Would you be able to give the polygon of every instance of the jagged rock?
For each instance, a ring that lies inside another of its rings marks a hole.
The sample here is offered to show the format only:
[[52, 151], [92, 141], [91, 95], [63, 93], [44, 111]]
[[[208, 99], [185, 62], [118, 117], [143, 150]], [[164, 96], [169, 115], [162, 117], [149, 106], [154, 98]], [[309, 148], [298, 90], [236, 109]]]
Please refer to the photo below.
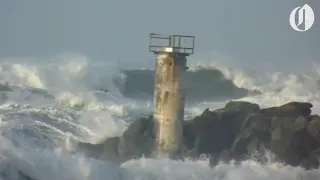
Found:
[[205, 153], [217, 153], [224, 149], [228, 148], [228, 142], [231, 140], [228, 140], [228, 131], [224, 130], [228, 128], [228, 122], [226, 121], [222, 121], [221, 118], [218, 113], [209, 111], [208, 110], [199, 116], [195, 118], [186, 125], [185, 128], [188, 129], [190, 134], [188, 134], [184, 133], [188, 136], [193, 136], [194, 138], [192, 140], [195, 140], [194, 142], [190, 142], [191, 140], [192, 139], [189, 139], [189, 144], [192, 144], [192, 147], [194, 147], [196, 152], [200, 154]]
[[151, 155], [151, 153], [153, 146], [154, 139], [153, 128], [153, 123], [152, 116], [150, 116], [146, 118], [140, 118], [136, 121], [132, 123], [119, 139], [118, 148], [117, 147], [119, 157], [124, 160], [135, 158], [138, 158], [142, 156], [147, 156]]
[[311, 117], [311, 120], [308, 126], [308, 133], [312, 136], [320, 143], [320, 117], [316, 115], [316, 116]]
[[236, 136], [240, 131], [241, 125], [245, 118], [248, 114], [256, 112], [260, 110], [259, 105], [246, 102], [239, 102], [231, 101], [223, 108], [212, 112], [207, 109], [199, 116], [190, 121], [186, 124], [184, 129], [187, 133], [185, 131], [185, 137], [192, 137], [190, 141], [194, 140], [194, 143], [190, 143], [187, 145], [193, 144], [196, 152], [200, 154], [207, 154], [218, 153], [222, 151], [230, 148]]
[[314, 106], [310, 103], [300, 102], [290, 102], [288, 103], [283, 105], [279, 107], [272, 107], [260, 110], [260, 113], [264, 114], [265, 116], [276, 117], [296, 117], [301, 116], [301, 115], [306, 117], [310, 115], [311, 113], [311, 108]]
[[314, 138], [307, 132], [308, 123], [308, 119], [302, 116], [296, 118], [291, 117], [281, 118], [276, 117], [272, 119], [271, 128], [271, 134], [270, 149], [276, 156], [279, 160], [291, 165], [295, 166], [299, 165], [302, 159], [308, 156], [311, 151], [317, 148], [318, 144]]
[[247, 154], [251, 155], [257, 151], [262, 154], [266, 147], [268, 147], [268, 143], [270, 139], [270, 128], [271, 118], [258, 113], [251, 113], [253, 114], [249, 114], [243, 123], [241, 127], [241, 131], [237, 136], [235, 140], [231, 149], [232, 152], [237, 153]]
[[242, 130], [246, 129], [247, 128], [251, 129], [255, 129], [263, 131], [269, 131], [270, 127], [271, 119], [270, 117], [267, 117], [262, 114], [256, 113], [252, 113], [248, 115], [242, 124], [241, 129]]
[[103, 146], [104, 150], [102, 154], [99, 158], [100, 159], [107, 160], [105, 161], [117, 163], [119, 162], [119, 155], [117, 147], [118, 147], [120, 137], [112, 137], [107, 139], [103, 142]]
[[235, 153], [248, 154], [252, 154], [255, 150], [259, 150], [263, 147], [268, 146], [267, 143], [270, 139], [270, 128], [271, 118], [263, 116], [262, 114], [255, 113], [251, 113], [253, 114], [248, 115], [246, 119], [244, 120], [241, 128], [241, 132], [238, 134], [234, 141], [232, 146], [231, 151]]
[[213, 112], [225, 112], [223, 113], [222, 113], [222, 117], [232, 122], [230, 122], [229, 130], [233, 139], [234, 139], [236, 135], [240, 132], [244, 121], [245, 121], [247, 116], [253, 113], [256, 113], [260, 111], [260, 108], [258, 104], [250, 103], [251, 102], [237, 101], [229, 101], [224, 108]]
[[305, 167], [307, 169], [315, 169], [319, 168], [320, 164], [319, 162], [320, 156], [320, 149], [317, 149], [315, 150], [310, 153], [309, 153], [308, 157], [305, 158], [301, 161], [300, 166]]
[[150, 156], [153, 146], [154, 139], [153, 130], [153, 125], [152, 116], [147, 117], [143, 117], [138, 119], [131, 124], [121, 137], [112, 137], [108, 138], [100, 143], [96, 144], [87, 143], [83, 142], [78, 142], [76, 148], [77, 151], [82, 153], [88, 157], [105, 160], [111, 162], [115, 163], [119, 163], [130, 159], [137, 158], [144, 156]]
[[242, 157], [242, 161], [244, 159], [250, 159], [254, 158], [256, 161], [263, 162], [267, 162], [267, 160], [265, 156], [267, 152], [269, 144], [270, 134], [269, 132], [263, 131], [259, 132], [254, 129], [248, 129], [250, 128], [243, 130], [237, 137], [230, 151], [233, 154], [237, 155], [238, 157]]
[[210, 163], [211, 168], [212, 167], [216, 165], [221, 162], [227, 163], [231, 161], [233, 161], [238, 162], [244, 159], [244, 156], [240, 154], [237, 154], [228, 150], [225, 150], [221, 152], [216, 154], [211, 155], [209, 159]]
[[[184, 144], [188, 152], [183, 152], [182, 156], [187, 154], [197, 159], [201, 155], [207, 155], [211, 156], [210, 163], [216, 163], [219, 161], [239, 160], [252, 157], [261, 162], [264, 161], [262, 157], [266, 151], [273, 153], [277, 160], [293, 166], [300, 165], [307, 168], [311, 168], [320, 166], [317, 160], [320, 150], [320, 117], [316, 115], [310, 116], [312, 104], [308, 103], [291, 102], [278, 107], [274, 107], [262, 109], [256, 104], [248, 102], [242, 102], [230, 101], [224, 108], [212, 111], [207, 109], [200, 115], [191, 120], [185, 121], [183, 129]], [[108, 138], [102, 145], [96, 145], [82, 144], [82, 147], [92, 148], [91, 154], [95, 155], [100, 153], [100, 158], [108, 160], [113, 160], [117, 159], [119, 162], [150, 155], [153, 149], [154, 137], [152, 116], [144, 118], [139, 118], [131, 124], [121, 137]]]
[[250, 103], [251, 102], [237, 101], [231, 101], [227, 103], [223, 109], [227, 111], [241, 111], [246, 113], [250, 113], [257, 112], [261, 109], [260, 108], [258, 104]]

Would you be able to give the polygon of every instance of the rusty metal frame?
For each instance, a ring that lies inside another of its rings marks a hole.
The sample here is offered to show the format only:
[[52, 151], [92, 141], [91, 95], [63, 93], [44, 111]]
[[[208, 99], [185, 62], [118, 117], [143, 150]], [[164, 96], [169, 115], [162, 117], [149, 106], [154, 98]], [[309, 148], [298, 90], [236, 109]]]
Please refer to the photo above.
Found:
[[[178, 53], [182, 54], [189, 55], [194, 53], [195, 40], [195, 36], [177, 35], [167, 35], [154, 33], [150, 33], [149, 40], [149, 51], [151, 52], [158, 53], [162, 52], [161, 50], [157, 50], [158, 47], [158, 49], [160, 48], [171, 47], [178, 50], [179, 51]], [[166, 46], [152, 45], [152, 39], [167, 39], [168, 41], [168, 45]], [[191, 47], [181, 47], [181, 40], [184, 38], [190, 38], [192, 39], [192, 43]], [[178, 42], [178, 46], [175, 45], [176, 42]]]

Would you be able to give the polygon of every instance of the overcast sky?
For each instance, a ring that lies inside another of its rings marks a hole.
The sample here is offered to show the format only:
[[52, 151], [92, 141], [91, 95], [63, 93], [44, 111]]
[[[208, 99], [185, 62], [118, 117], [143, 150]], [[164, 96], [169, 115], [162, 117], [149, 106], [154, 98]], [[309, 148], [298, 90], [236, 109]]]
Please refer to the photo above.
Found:
[[[307, 60], [319, 60], [320, 0], [163, 0], [159, 1], [151, 0], [0, 0], [0, 58], [9, 57], [52, 56], [68, 52], [78, 52], [84, 54], [93, 60], [124, 61], [148, 61], [153, 62], [153, 55], [148, 52], [148, 36], [150, 32], [192, 35], [196, 35], [196, 54], [218, 52], [225, 55], [236, 58], [240, 61], [248, 61], [254, 63], [267, 62], [271, 60], [277, 60], [285, 62], [293, 62]], [[289, 25], [289, 14], [294, 8], [305, 4], [309, 4], [315, 12], [315, 23], [311, 30], [303, 33], [294, 31]]]

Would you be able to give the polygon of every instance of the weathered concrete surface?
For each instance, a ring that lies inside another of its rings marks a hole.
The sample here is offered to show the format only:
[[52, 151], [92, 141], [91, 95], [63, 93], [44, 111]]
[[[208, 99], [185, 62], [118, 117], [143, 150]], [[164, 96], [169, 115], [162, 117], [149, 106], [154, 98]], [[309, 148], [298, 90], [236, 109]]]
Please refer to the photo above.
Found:
[[178, 54], [172, 53], [162, 53], [157, 56], [156, 65], [155, 87], [154, 92], [154, 105], [153, 116], [154, 122], [155, 140], [154, 155], [168, 155], [170, 156], [180, 152], [183, 145], [183, 127], [184, 105], [185, 92], [184, 91], [184, 76], [186, 68], [186, 57]]

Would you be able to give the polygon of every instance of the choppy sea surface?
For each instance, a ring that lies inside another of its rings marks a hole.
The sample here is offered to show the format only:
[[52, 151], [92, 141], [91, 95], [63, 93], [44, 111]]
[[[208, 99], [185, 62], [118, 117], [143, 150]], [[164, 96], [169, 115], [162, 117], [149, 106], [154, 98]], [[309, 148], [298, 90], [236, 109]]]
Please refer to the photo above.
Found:
[[[28, 176], [37, 180], [119, 180], [263, 180], [313, 180], [320, 179], [320, 170], [307, 171], [298, 167], [292, 167], [270, 161], [266, 164], [260, 164], [251, 159], [238, 164], [232, 162], [219, 164], [213, 168], [209, 167], [209, 161], [205, 159], [197, 160], [174, 161], [169, 159], [150, 159], [142, 158], [125, 162], [119, 166], [108, 162], [92, 159], [80, 153], [74, 153], [74, 142], [79, 141], [96, 143], [108, 137], [120, 136], [134, 118], [138, 116], [152, 111], [152, 101], [143, 99], [127, 97], [121, 84], [125, 84], [127, 78], [123, 70], [129, 67], [122, 67], [114, 62], [99, 62], [93, 61], [80, 54], [73, 54], [47, 58], [13, 58], [1, 59], [0, 64], [0, 179], [24, 179]], [[206, 108], [214, 109], [222, 107], [228, 101], [232, 99], [250, 101], [258, 104], [262, 107], [281, 105], [290, 101], [308, 101], [314, 105], [313, 113], [320, 113], [320, 84], [319, 77], [320, 69], [317, 63], [311, 62], [308, 68], [297, 71], [284, 71], [276, 72], [271, 70], [261, 71], [239, 67], [231, 62], [226, 62], [222, 59], [204, 60], [199, 59], [189, 63], [190, 71], [197, 73], [203, 70], [211, 71], [218, 71], [237, 88], [260, 91], [260, 94], [248, 95], [241, 97], [230, 97], [226, 94], [216, 100], [206, 100], [202, 97], [201, 101], [186, 103], [185, 118], [189, 119], [199, 114]], [[199, 76], [197, 82], [203, 79], [216, 79], [211, 83], [213, 87], [218, 80], [208, 74], [204, 77]], [[139, 79], [131, 78], [132, 86], [139, 84]]]

